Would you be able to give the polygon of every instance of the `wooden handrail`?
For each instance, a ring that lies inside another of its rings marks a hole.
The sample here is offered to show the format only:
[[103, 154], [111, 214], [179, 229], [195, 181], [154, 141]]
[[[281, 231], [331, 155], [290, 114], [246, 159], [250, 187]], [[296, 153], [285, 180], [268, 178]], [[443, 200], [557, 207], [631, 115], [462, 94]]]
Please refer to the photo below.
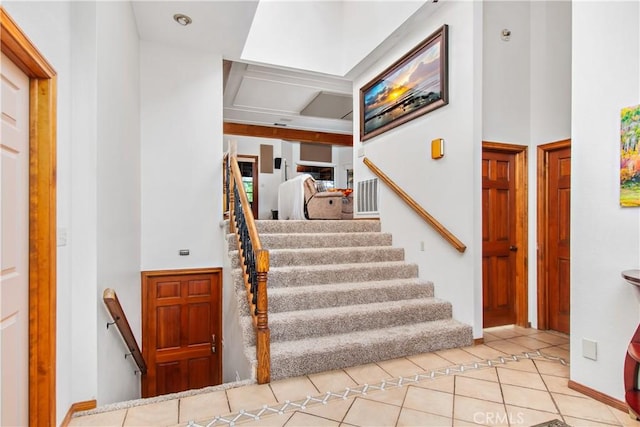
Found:
[[[228, 157], [229, 167], [231, 171], [229, 181], [229, 215], [230, 231], [235, 233], [238, 247], [239, 257], [251, 315], [256, 333], [257, 383], [262, 384], [270, 383], [270, 330], [268, 324], [268, 310], [267, 279], [269, 268], [269, 252], [262, 247], [250, 204], [242, 183], [242, 177], [236, 156], [232, 153]], [[240, 216], [236, 211], [236, 193], [239, 200], [240, 208]], [[248, 237], [247, 241], [243, 241], [243, 236]]]
[[136, 363], [142, 375], [146, 374], [147, 370], [147, 366], [130, 326], [125, 314], [114, 290], [110, 288], [106, 288], [103, 293], [103, 300], [113, 320], [125, 342], [126, 345]]
[[432, 216], [421, 206], [372, 162], [364, 156], [363, 161], [365, 165], [386, 184], [407, 204], [422, 218], [430, 225], [457, 250], [462, 253], [466, 250], [466, 246], [456, 237]]

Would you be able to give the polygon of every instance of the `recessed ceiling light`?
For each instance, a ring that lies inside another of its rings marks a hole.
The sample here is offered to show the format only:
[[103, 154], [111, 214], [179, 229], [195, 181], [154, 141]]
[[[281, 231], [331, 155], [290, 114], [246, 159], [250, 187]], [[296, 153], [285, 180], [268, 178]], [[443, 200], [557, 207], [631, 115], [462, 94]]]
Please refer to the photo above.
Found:
[[192, 23], [192, 19], [188, 16], [183, 14], [175, 14], [173, 17], [174, 21], [183, 26], [186, 26]]

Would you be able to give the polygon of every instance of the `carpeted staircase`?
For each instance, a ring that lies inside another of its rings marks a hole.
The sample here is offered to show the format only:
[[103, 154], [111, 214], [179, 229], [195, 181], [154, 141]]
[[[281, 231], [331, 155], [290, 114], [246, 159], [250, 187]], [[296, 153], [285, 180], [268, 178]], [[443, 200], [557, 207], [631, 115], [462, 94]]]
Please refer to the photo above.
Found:
[[[404, 249], [392, 247], [392, 235], [381, 232], [379, 220], [282, 221], [260, 220], [257, 225], [263, 246], [270, 251], [270, 270], [268, 276], [269, 322], [271, 333], [271, 380], [341, 368], [443, 349], [472, 345], [472, 328], [453, 319], [451, 304], [434, 297], [434, 284], [418, 279], [418, 266], [404, 262]], [[240, 310], [245, 342], [249, 359], [255, 362], [255, 338], [238, 260], [238, 255], [234, 235], [228, 235], [229, 250]]]

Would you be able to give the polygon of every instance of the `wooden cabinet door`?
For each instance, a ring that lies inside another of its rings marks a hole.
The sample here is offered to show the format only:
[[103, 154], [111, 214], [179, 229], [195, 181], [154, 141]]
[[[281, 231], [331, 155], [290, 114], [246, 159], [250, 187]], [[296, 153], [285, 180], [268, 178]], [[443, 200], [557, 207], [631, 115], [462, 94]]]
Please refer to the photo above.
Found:
[[515, 252], [517, 248], [515, 244], [515, 154], [489, 151], [483, 151], [482, 159], [483, 253], [483, 328], [516, 323], [515, 303], [516, 287]]
[[142, 397], [149, 397], [220, 384], [222, 380], [222, 311], [221, 307], [222, 285], [222, 269], [203, 270], [142, 272], [142, 329], [143, 355], [148, 366], [148, 373], [142, 377]]

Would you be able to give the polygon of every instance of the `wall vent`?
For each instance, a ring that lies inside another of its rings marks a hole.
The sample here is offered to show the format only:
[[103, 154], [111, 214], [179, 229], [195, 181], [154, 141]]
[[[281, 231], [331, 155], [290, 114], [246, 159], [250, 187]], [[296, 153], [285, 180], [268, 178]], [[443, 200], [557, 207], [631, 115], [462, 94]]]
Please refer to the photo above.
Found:
[[378, 213], [378, 178], [361, 181], [357, 182], [357, 213]]

